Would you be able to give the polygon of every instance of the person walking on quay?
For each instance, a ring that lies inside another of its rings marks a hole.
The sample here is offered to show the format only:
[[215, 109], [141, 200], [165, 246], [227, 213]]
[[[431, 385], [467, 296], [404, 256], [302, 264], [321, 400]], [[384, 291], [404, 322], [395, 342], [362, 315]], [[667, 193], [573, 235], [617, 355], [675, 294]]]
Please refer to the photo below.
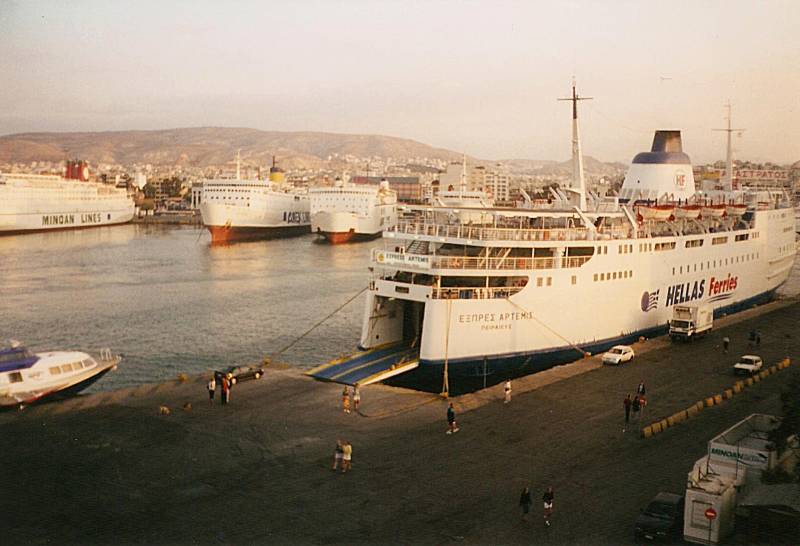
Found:
[[349, 390], [347, 386], [345, 386], [342, 393], [342, 404], [344, 412], [350, 414], [350, 394]]
[[342, 473], [344, 473], [351, 469], [352, 461], [352, 453], [353, 449], [351, 443], [347, 441], [343, 443]]
[[446, 433], [448, 434], [452, 434], [459, 431], [459, 429], [457, 426], [455, 418], [455, 412], [452, 401], [448, 406], [447, 413], [448, 429]]
[[630, 420], [630, 415], [632, 402], [631, 395], [627, 394], [623, 402], [624, 407], [625, 419], [625, 427], [623, 428], [623, 432], [625, 431], [628, 424]]
[[355, 412], [359, 411], [361, 397], [360, 396], [360, 392], [358, 387], [354, 387], [353, 396], [353, 408]]
[[230, 397], [230, 385], [229, 381], [227, 377], [223, 377], [221, 381], [221, 399], [222, 405], [227, 405], [229, 401]]
[[646, 393], [646, 389], [645, 385], [644, 380], [641, 380], [637, 388], [636, 393], [640, 396], [644, 396]]
[[215, 378], [213, 374], [207, 385], [207, 387], [209, 398], [209, 402], [210, 406], [213, 406], [214, 398], [215, 394], [216, 384]]
[[519, 505], [522, 511], [522, 519], [527, 520], [530, 509], [532, 502], [530, 490], [528, 486], [525, 486], [520, 496]]
[[638, 420], [639, 417], [639, 412], [641, 408], [640, 399], [639, 395], [637, 394], [634, 398], [632, 402], [631, 407], [633, 414]]
[[504, 403], [508, 404], [511, 400], [511, 395], [512, 389], [510, 380], [507, 380], [504, 385]]
[[724, 353], [728, 354], [728, 351], [730, 343], [730, 340], [727, 336], [723, 338], [723, 347]]
[[340, 465], [344, 468], [343, 461], [343, 456], [344, 452], [343, 447], [343, 443], [341, 439], [337, 439], [335, 451], [334, 461], [332, 469], [334, 472], [338, 469]]
[[549, 527], [551, 524], [551, 519], [553, 511], [554, 494], [553, 487], [549, 486], [543, 495], [544, 517], [545, 525]]

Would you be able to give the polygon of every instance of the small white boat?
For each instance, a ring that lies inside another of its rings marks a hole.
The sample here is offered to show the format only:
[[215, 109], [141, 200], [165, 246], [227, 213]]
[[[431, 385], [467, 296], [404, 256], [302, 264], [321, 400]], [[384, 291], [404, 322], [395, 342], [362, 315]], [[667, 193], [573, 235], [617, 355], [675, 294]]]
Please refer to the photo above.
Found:
[[743, 204], [730, 204], [726, 206], [726, 212], [727, 216], [741, 216], [745, 213], [747, 209], [747, 205]]
[[705, 218], [715, 218], [722, 217], [726, 212], [726, 206], [723, 204], [719, 205], [703, 205], [701, 214]]
[[638, 212], [644, 220], [667, 220], [672, 216], [675, 211], [675, 207], [672, 205], [638, 205]]
[[675, 217], [678, 218], [690, 219], [694, 219], [698, 218], [701, 212], [701, 207], [698, 205], [685, 205], [675, 208]]
[[88, 387], [117, 366], [121, 359], [119, 355], [112, 355], [109, 349], [102, 349], [98, 360], [86, 353], [73, 351], [34, 353], [17, 342], [12, 342], [9, 347], [0, 348], [0, 407], [19, 407], [49, 398], [60, 398], [76, 394]]

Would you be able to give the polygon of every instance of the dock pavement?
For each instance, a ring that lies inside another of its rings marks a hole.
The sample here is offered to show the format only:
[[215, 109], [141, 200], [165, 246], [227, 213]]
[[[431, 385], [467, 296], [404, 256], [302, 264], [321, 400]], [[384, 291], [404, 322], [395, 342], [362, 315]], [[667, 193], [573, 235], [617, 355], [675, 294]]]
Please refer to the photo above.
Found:
[[[454, 398], [460, 432], [446, 435], [445, 398], [376, 384], [362, 390], [361, 414], [345, 414], [341, 409], [341, 385], [313, 381], [295, 369], [272, 369], [260, 380], [241, 383], [233, 389], [230, 405], [208, 404], [204, 376], [95, 394], [0, 414], [0, 479], [5, 485], [0, 501], [2, 544], [629, 544], [638, 510], [659, 491], [682, 492], [691, 465], [705, 453], [707, 440], [753, 412], [780, 413], [779, 396], [789, 379], [800, 377], [797, 325], [800, 320], [800, 302], [783, 300], [716, 321], [714, 333], [693, 343], [671, 343], [663, 337], [634, 344], [637, 358], [620, 367], [603, 367], [596, 356], [513, 382], [512, 402], [504, 405], [501, 386]], [[794, 365], [649, 440], [642, 438], [639, 427], [727, 389], [735, 381], [730, 368], [741, 354], [756, 352], [768, 366], [788, 356]], [[622, 400], [642, 379], [648, 387], [648, 405], [642, 420], [625, 427]], [[330, 470], [337, 437], [353, 444], [353, 469], [346, 474]], [[555, 488], [553, 527], [543, 526], [539, 498], [548, 484]], [[535, 501], [530, 520], [522, 521], [517, 504], [522, 487], [529, 484]], [[747, 334], [757, 328], [761, 334], [761, 347], [748, 348]], [[721, 349], [724, 335], [732, 340], [728, 354]], [[170, 415], [161, 415], [160, 406], [169, 407]]]

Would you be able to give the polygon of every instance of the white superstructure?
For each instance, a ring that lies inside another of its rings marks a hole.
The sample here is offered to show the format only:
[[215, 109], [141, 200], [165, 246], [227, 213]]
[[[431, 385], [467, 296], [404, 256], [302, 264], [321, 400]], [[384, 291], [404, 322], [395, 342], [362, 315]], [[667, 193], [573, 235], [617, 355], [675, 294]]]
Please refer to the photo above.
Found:
[[209, 229], [213, 242], [229, 242], [244, 240], [299, 235], [308, 232], [310, 223], [309, 201], [307, 192], [290, 186], [284, 180], [283, 172], [273, 165], [270, 171], [269, 180], [222, 179], [204, 181], [203, 185], [200, 208], [203, 224]]
[[679, 131], [657, 131], [650, 151], [636, 156], [623, 185], [620, 198], [600, 199], [575, 186], [578, 199], [563, 200], [546, 209], [489, 208], [482, 212], [492, 220], [476, 225], [441, 207], [411, 207], [395, 228], [384, 231], [385, 249], [373, 250], [372, 265], [376, 274], [368, 289], [360, 346], [366, 350], [393, 343], [417, 349], [419, 367], [392, 380], [424, 389], [463, 392], [536, 371], [648, 335], [666, 332], [675, 304], [708, 304], [717, 314], [733, 312], [770, 299], [788, 276], [795, 259], [794, 212], [786, 193], [758, 191], [695, 193], [690, 158], [682, 152]]
[[338, 180], [334, 186], [323, 186], [311, 188], [309, 191], [312, 232], [321, 234], [333, 244], [343, 243], [352, 239], [361, 239], [379, 237], [382, 231], [394, 226], [397, 220], [397, 193], [389, 188], [388, 182], [382, 180], [380, 185], [347, 184]]
[[51, 175], [0, 173], [0, 235], [60, 229], [72, 229], [126, 223], [133, 218], [135, 204], [125, 189], [119, 189], [111, 185]]

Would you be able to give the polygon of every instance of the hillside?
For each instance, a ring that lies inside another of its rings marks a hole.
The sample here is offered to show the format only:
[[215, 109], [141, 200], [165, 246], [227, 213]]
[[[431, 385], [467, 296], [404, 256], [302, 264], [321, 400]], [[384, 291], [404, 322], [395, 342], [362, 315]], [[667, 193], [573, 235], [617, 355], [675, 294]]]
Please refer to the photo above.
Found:
[[29, 133], [0, 136], [0, 162], [58, 161], [74, 157], [84, 158], [93, 163], [116, 163], [120, 164], [149, 163], [156, 165], [182, 165], [198, 167], [223, 164], [232, 160], [238, 148], [245, 163], [269, 165], [272, 155], [278, 156], [284, 168], [317, 168], [332, 154], [366, 157], [375, 156], [401, 158], [424, 157], [452, 160], [461, 158], [458, 153], [429, 146], [412, 140], [378, 135], [354, 135], [312, 132], [280, 132], [241, 128], [203, 127], [147, 131], [92, 132], [70, 133]]

